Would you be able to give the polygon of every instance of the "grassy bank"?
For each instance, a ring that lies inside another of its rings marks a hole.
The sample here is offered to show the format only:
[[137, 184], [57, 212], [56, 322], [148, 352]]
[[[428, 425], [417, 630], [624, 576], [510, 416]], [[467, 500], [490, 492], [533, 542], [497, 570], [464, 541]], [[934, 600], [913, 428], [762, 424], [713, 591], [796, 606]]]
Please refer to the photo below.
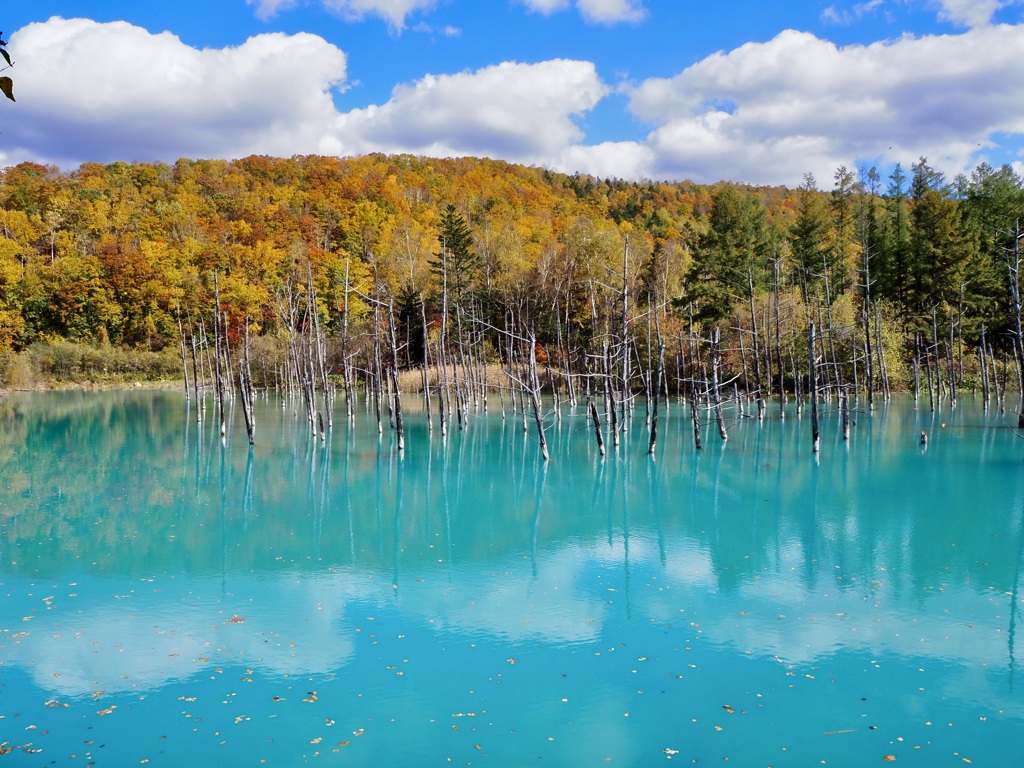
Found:
[[0, 388], [11, 390], [32, 390], [73, 387], [97, 387], [180, 382], [182, 378], [180, 357], [175, 349], [168, 349], [158, 352], [109, 346], [93, 346], [64, 341], [38, 342], [23, 351], [0, 351]]

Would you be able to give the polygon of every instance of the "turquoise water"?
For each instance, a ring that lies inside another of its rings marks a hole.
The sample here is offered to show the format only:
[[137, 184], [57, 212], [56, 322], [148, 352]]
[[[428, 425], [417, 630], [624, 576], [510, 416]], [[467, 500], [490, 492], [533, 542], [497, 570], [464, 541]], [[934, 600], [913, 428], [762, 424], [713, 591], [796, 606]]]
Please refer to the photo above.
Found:
[[338, 424], [326, 444], [310, 438], [297, 403], [259, 400], [256, 447], [250, 455], [239, 411], [222, 445], [211, 405], [201, 425], [179, 391], [15, 395], [0, 401], [0, 748], [0, 766], [494, 765], [645, 766], [662, 764], [809, 765], [1014, 766], [1024, 756], [1024, 676], [1015, 642], [1024, 546], [1024, 440], [1006, 426], [1009, 417], [968, 404], [934, 415], [906, 400], [856, 418], [848, 445], [827, 407], [819, 458], [811, 453], [808, 419], [733, 419], [726, 445], [709, 429], [702, 454], [694, 453], [687, 411], [677, 405], [662, 419], [656, 460], [648, 459], [642, 405], [622, 446], [600, 459], [581, 407], [548, 422], [552, 463], [541, 462], [534, 436], [495, 407], [447, 437], [428, 435], [422, 414], [406, 413], [407, 448], [400, 459], [392, 435], [361, 414], [354, 427]]

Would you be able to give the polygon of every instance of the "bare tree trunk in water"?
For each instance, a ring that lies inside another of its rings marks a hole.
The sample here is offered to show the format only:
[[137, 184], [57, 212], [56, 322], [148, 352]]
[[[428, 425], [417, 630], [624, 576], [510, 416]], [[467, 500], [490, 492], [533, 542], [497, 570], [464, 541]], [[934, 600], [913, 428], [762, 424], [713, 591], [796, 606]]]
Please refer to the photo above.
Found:
[[811, 406], [812, 444], [813, 453], [818, 453], [820, 449], [820, 438], [818, 404], [818, 392], [817, 373], [816, 350], [815, 325], [812, 321], [809, 332], [809, 371]]

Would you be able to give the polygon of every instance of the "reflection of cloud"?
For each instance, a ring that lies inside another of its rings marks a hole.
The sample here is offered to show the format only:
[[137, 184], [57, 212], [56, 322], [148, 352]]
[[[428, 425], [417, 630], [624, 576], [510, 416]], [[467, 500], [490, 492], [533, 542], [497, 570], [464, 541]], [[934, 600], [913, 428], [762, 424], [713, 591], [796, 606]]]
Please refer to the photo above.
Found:
[[336, 624], [345, 592], [319, 578], [299, 586], [286, 578], [260, 588], [260, 597], [243, 602], [227, 597], [212, 600], [195, 594], [220, 595], [219, 586], [210, 582], [188, 583], [196, 592], [175, 593], [165, 585], [157, 595], [134, 594], [94, 608], [81, 608], [75, 597], [54, 601], [52, 608], [30, 622], [31, 631], [17, 643], [5, 642], [3, 663], [26, 667], [39, 687], [60, 696], [83, 696], [98, 690], [117, 692], [153, 689], [174, 681], [182, 681], [221, 665], [249, 666], [264, 674], [279, 676], [313, 673], [340, 667], [350, 661], [355, 648], [347, 626]]
[[475, 577], [464, 586], [418, 594], [413, 608], [442, 628], [450, 628], [469, 633], [482, 633], [512, 642], [539, 641], [550, 644], [572, 644], [592, 642], [600, 636], [605, 605], [599, 600], [579, 591], [579, 569], [587, 562], [589, 553], [566, 548], [539, 557], [536, 577], [517, 564], [510, 564], [510, 568], [482, 578]]
[[[909, 587], [895, 569], [846, 580], [819, 575], [819, 582], [807, 581], [798, 539], [777, 542], [778, 557], [728, 589], [721, 588], [710, 548], [685, 537], [663, 541], [667, 561], [654, 537], [635, 530], [629, 541], [629, 572], [635, 575], [627, 589], [618, 580], [626, 570], [623, 541], [574, 541], [540, 552], [535, 562], [519, 558], [423, 573], [415, 582], [402, 581], [395, 592], [390, 576], [370, 569], [308, 574], [229, 575], [224, 585], [215, 580], [159, 582], [116, 586], [124, 595], [90, 605], [87, 597], [59, 599], [24, 625], [28, 634], [14, 640], [10, 631], [0, 634], [0, 662], [27, 670], [39, 687], [58, 696], [83, 696], [101, 689], [110, 692], [146, 690], [229, 666], [253, 668], [254, 675], [291, 676], [329, 673], [355, 661], [355, 611], [372, 611], [378, 617], [400, 611], [394, 625], [420, 625], [451, 634], [487, 637], [512, 646], [558, 646], [603, 642], [609, 615], [628, 600], [634, 616], [672, 626], [715, 652], [762, 659], [775, 657], [797, 669], [843, 663], [843, 658], [876, 658], [901, 667], [952, 667], [940, 677], [954, 698], [981, 705], [992, 696], [993, 675], [971, 672], [984, 661], [994, 673], [1008, 660], [1008, 595], [980, 593], [969, 586], [943, 584], [941, 590]], [[92, 589], [105, 590], [111, 582], [97, 581]]]

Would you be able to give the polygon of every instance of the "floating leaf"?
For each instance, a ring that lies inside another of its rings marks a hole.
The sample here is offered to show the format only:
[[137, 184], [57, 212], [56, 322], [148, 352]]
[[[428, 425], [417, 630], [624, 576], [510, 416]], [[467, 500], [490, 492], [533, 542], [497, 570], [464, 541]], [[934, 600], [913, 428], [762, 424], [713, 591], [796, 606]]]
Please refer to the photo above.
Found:
[[887, 762], [891, 762], [896, 761], [896, 756], [891, 754], [890, 754], [883, 756], [883, 760]]

